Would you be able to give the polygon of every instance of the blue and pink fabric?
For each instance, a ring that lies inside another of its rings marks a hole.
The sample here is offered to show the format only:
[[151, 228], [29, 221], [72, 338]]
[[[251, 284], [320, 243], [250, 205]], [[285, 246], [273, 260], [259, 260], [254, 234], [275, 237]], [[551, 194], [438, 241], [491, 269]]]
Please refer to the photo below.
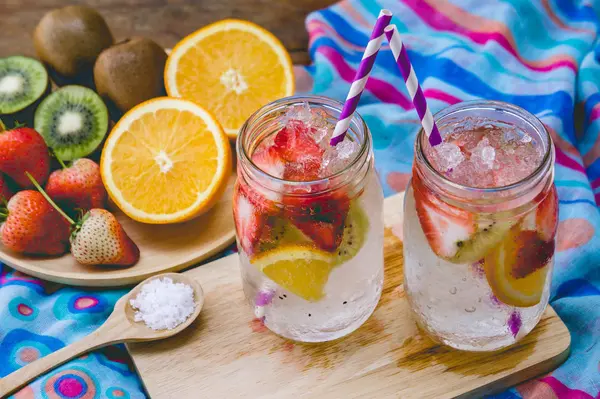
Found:
[[[491, 99], [511, 102], [528, 110], [541, 119], [553, 136], [556, 146], [556, 181], [560, 202], [560, 218], [557, 259], [550, 302], [571, 331], [572, 347], [570, 358], [554, 372], [494, 396], [501, 399], [516, 398], [600, 399], [600, 166], [600, 2], [591, 0], [345, 0], [329, 8], [310, 14], [306, 19], [313, 65], [296, 69], [299, 90], [344, 100], [380, 9], [386, 8], [391, 10], [430, 106], [434, 112], [460, 101], [476, 99]], [[83, 337], [103, 322], [124, 290], [91, 291], [60, 286], [39, 281], [2, 266], [0, 270], [0, 377], [35, 359]], [[358, 109], [372, 131], [378, 170], [387, 196], [405, 189], [410, 175], [414, 139], [419, 127], [419, 120], [389, 48], [384, 42]], [[15, 396], [19, 398], [143, 398], [145, 394], [123, 348], [111, 347], [71, 362], [41, 378]]]

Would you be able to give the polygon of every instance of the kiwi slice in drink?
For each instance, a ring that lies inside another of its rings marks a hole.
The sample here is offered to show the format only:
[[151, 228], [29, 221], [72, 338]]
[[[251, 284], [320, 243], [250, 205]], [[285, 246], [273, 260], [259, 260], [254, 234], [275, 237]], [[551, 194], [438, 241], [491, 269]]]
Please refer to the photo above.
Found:
[[489, 219], [489, 220], [479, 220], [477, 230], [472, 237], [467, 240], [456, 242], [457, 250], [454, 256], [445, 259], [455, 264], [473, 263], [483, 258], [487, 253], [500, 244], [510, 229], [517, 222], [510, 220], [499, 220]]
[[35, 128], [44, 138], [47, 144], [61, 160], [68, 161], [88, 156], [101, 144], [107, 132], [109, 119], [107, 108], [100, 96], [90, 89], [80, 86], [72, 85], [61, 88], [42, 101], [35, 113]]
[[279, 246], [286, 244], [297, 244], [310, 243], [310, 240], [297, 228], [293, 224], [282, 218], [274, 216], [269, 218], [266, 225], [266, 229], [260, 241], [259, 241], [257, 253], [269, 251]]
[[34, 109], [39, 102], [50, 90], [50, 81], [46, 69], [41, 62], [32, 58], [21, 56], [12, 56], [4, 58], [0, 58], [0, 116], [8, 127], [12, 127], [17, 122], [29, 124], [32, 122]]
[[367, 234], [369, 229], [369, 221], [365, 213], [362, 208], [358, 203], [357, 200], [352, 201], [345, 221], [342, 241], [336, 252], [335, 264], [341, 264], [353, 258], [360, 250], [365, 243]]

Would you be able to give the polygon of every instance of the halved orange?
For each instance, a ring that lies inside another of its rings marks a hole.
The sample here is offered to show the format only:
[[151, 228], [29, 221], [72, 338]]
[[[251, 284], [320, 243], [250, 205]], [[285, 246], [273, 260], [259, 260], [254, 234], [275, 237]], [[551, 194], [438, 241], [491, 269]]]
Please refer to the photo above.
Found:
[[165, 83], [168, 96], [189, 99], [204, 107], [215, 115], [230, 137], [235, 138], [246, 119], [256, 110], [270, 102], [294, 94], [294, 79], [291, 59], [284, 46], [274, 35], [257, 25], [246, 21], [227, 19], [207, 26], [182, 39], [174, 48], [169, 56], [165, 69]]
[[163, 97], [150, 100], [135, 107], [125, 114], [114, 127], [107, 139], [102, 153], [101, 168], [102, 179], [111, 198], [122, 211], [133, 219], [144, 223], [161, 224], [181, 222], [192, 218], [210, 209], [224, 190], [231, 172], [231, 151], [227, 137], [214, 116], [196, 104], [186, 100]]

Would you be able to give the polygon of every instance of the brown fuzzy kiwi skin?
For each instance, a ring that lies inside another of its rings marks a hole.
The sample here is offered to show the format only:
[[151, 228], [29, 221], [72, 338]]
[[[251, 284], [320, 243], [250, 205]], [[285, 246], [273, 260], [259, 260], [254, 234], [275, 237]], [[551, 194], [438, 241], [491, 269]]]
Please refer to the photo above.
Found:
[[21, 110], [14, 113], [8, 114], [0, 114], [0, 118], [8, 131], [18, 124], [28, 126], [33, 126], [35, 111], [43, 99], [50, 93], [52, 88], [51, 83], [50, 77], [48, 77], [47, 84], [45, 89], [41, 96], [33, 103], [27, 107]]
[[152, 40], [142, 37], [134, 37], [116, 44], [102, 52], [98, 58], [94, 67], [94, 80], [97, 91], [109, 106], [113, 120], [118, 118], [120, 113], [124, 113], [139, 104], [149, 99], [166, 95], [164, 84], [164, 70], [167, 58], [165, 50]]
[[35, 50], [40, 60], [47, 65], [52, 79], [59, 85], [75, 83], [83, 84], [89, 87], [93, 83], [92, 72], [94, 64], [99, 54], [114, 43], [114, 38], [104, 18], [96, 11], [89, 7], [76, 5], [78, 6], [69, 6], [51, 11], [42, 18], [35, 29], [33, 37]]

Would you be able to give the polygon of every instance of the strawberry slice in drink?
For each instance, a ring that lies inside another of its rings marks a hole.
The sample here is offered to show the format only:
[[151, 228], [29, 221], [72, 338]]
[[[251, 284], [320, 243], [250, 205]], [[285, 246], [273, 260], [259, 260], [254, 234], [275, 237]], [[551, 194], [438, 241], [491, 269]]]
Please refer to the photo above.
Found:
[[292, 120], [284, 128], [279, 131], [275, 137], [273, 146], [279, 153], [281, 157], [286, 163], [285, 169], [283, 177], [288, 180], [297, 181], [309, 181], [319, 178], [319, 173], [323, 157], [324, 151], [315, 140], [313, 136], [315, 129], [307, 126], [302, 121]]
[[551, 189], [547, 192], [546, 196], [537, 207], [535, 215], [536, 227], [537, 232], [541, 239], [547, 242], [553, 241], [556, 235], [558, 224], [558, 199], [556, 187], [552, 185]]
[[417, 173], [413, 173], [412, 183], [416, 210], [422, 229], [434, 253], [439, 256], [446, 259], [450, 259], [456, 255], [466, 241], [470, 240], [474, 235], [476, 231], [476, 225], [474, 215], [468, 212], [443, 202], [424, 185]]
[[260, 169], [273, 177], [282, 178], [284, 177], [286, 166], [285, 161], [276, 147], [272, 146], [265, 148], [261, 148], [255, 151], [252, 155], [252, 162]]
[[267, 222], [270, 216], [278, 213], [278, 209], [275, 203], [267, 199], [255, 190], [238, 181], [234, 190], [233, 203], [233, 211], [237, 234], [239, 239], [240, 245], [245, 253], [249, 256], [253, 256], [261, 239], [267, 227]]
[[319, 162], [322, 158], [324, 151], [315, 140], [313, 136], [315, 129], [308, 126], [301, 121], [290, 120], [287, 125], [276, 134], [274, 141], [274, 145], [281, 154], [284, 159], [290, 162], [301, 163], [308, 157], [313, 157]]
[[344, 225], [349, 210], [350, 204], [349, 198], [343, 193], [338, 192], [309, 196], [288, 196], [284, 198], [284, 216], [308, 237], [311, 239], [318, 248], [330, 252], [335, 252], [340, 245], [343, 237]]

